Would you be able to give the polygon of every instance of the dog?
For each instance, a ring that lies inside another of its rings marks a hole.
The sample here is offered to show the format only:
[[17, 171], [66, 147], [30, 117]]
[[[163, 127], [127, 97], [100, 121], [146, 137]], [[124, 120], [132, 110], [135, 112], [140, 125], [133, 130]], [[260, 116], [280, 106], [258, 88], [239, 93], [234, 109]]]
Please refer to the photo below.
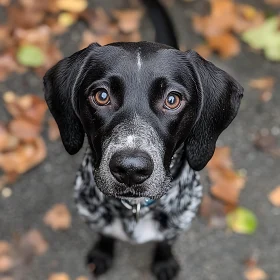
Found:
[[202, 192], [198, 171], [203, 169], [214, 153], [217, 138], [236, 116], [243, 94], [243, 89], [235, 79], [191, 50], [185, 52], [179, 51], [171, 22], [165, 10], [158, 1], [143, 0], [156, 28], [156, 42], [114, 43], [104, 46], [94, 43], [59, 62], [47, 72], [44, 78], [45, 99], [52, 114], [57, 122], [65, 149], [70, 154], [75, 154], [81, 149], [86, 134], [89, 146], [76, 177], [74, 193], [78, 211], [93, 230], [100, 232], [100, 239], [88, 253], [87, 262], [93, 268], [93, 275], [98, 276], [104, 273], [112, 266], [115, 238], [138, 244], [154, 240], [156, 244], [152, 265], [152, 272], [158, 280], [174, 279], [179, 272], [179, 265], [172, 252], [172, 246], [178, 234], [189, 227], [201, 202]]

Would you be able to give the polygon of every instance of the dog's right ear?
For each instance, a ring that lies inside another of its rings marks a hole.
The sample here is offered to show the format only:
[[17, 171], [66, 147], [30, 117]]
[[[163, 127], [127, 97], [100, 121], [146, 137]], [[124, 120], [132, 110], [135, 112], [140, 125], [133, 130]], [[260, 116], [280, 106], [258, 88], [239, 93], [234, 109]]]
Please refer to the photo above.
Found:
[[43, 79], [44, 83], [45, 98], [49, 108], [58, 125], [62, 141], [67, 152], [72, 155], [78, 152], [81, 148], [83, 144], [85, 132], [76, 111], [77, 106], [73, 103], [77, 102], [76, 94], [86, 73], [84, 67], [93, 49], [100, 46], [99, 44], [95, 43], [82, 50], [77, 52], [71, 56], [60, 61], [54, 66], [48, 70]]

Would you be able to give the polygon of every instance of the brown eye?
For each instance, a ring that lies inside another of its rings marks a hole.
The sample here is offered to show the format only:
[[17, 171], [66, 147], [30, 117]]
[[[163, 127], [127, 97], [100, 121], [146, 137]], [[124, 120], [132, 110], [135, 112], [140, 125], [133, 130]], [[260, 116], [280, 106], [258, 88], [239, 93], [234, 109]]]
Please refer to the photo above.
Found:
[[168, 94], [167, 98], [166, 98], [164, 103], [164, 107], [171, 110], [177, 109], [181, 104], [181, 97], [176, 92], [172, 92]]
[[96, 92], [95, 92], [93, 96], [91, 97], [96, 104], [100, 106], [105, 106], [109, 104], [110, 102], [110, 97], [108, 92], [105, 89], [101, 89]]

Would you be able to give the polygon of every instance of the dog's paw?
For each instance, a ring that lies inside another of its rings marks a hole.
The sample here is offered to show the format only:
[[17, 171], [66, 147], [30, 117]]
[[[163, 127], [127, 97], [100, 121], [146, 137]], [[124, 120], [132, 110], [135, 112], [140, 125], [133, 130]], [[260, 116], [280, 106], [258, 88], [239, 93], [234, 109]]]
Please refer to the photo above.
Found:
[[154, 260], [153, 264], [152, 265], [152, 271], [155, 276], [157, 280], [170, 280], [175, 279], [180, 269], [179, 265], [175, 258], [172, 256], [166, 260]]
[[113, 260], [113, 255], [97, 249], [90, 251], [88, 255], [87, 256], [87, 265], [91, 271], [94, 276], [99, 276], [103, 274], [109, 270], [111, 268]]

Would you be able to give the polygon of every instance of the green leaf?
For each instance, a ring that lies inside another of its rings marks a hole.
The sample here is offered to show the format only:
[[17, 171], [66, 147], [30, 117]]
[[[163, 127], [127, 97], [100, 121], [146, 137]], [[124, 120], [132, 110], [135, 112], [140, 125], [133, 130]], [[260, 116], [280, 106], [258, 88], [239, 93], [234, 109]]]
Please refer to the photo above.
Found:
[[228, 227], [234, 231], [234, 232], [244, 234], [253, 234], [256, 230], [258, 224], [256, 216], [249, 210], [243, 207], [238, 207], [233, 211], [227, 214], [226, 219]]
[[280, 22], [279, 17], [273, 17], [266, 20], [261, 26], [253, 28], [243, 33], [241, 37], [243, 41], [244, 41], [252, 47], [256, 49], [260, 49], [264, 50], [265, 57], [271, 60], [276, 61], [280, 61], [280, 35], [279, 28]]
[[44, 61], [44, 55], [42, 51], [39, 47], [32, 45], [24, 45], [20, 47], [17, 52], [17, 59], [19, 63], [25, 66], [32, 67], [38, 67], [43, 65]]

